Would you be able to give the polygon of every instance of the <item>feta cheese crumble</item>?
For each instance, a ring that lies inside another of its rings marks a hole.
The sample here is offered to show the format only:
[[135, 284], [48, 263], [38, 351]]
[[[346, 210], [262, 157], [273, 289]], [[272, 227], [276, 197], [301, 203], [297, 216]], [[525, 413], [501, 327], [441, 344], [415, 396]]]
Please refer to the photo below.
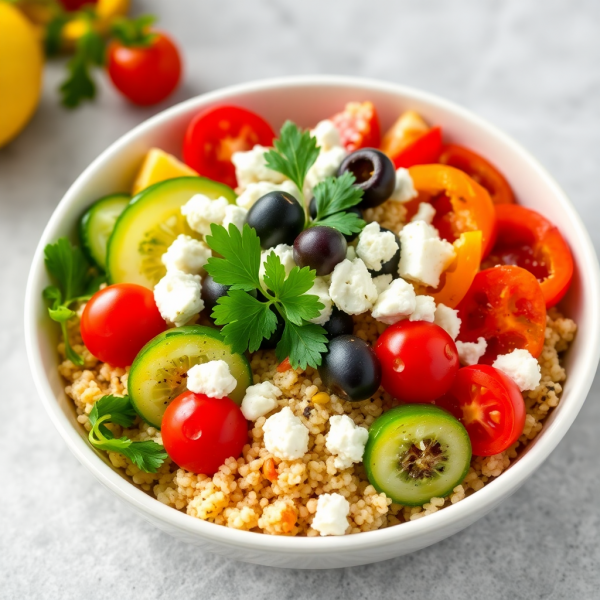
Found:
[[299, 201], [300, 194], [296, 186], [293, 182], [286, 180], [279, 184], [275, 184], [267, 181], [263, 181], [249, 184], [236, 200], [236, 204], [240, 207], [248, 210], [263, 196], [271, 192], [278, 191], [287, 192]]
[[198, 394], [203, 394], [211, 398], [221, 399], [227, 396], [234, 390], [237, 385], [237, 381], [231, 374], [228, 364], [222, 360], [217, 360], [193, 366], [187, 373], [187, 389]]
[[270, 412], [277, 407], [277, 400], [282, 394], [281, 390], [271, 382], [265, 381], [265, 382], [253, 385], [248, 387], [241, 405], [241, 410], [244, 416], [247, 420], [254, 421]]
[[157, 283], [154, 289], [154, 298], [162, 318], [172, 323], [177, 327], [183, 326], [204, 309], [204, 303], [201, 297], [201, 280], [199, 276], [185, 273], [181, 271], [168, 271], [166, 275]]
[[421, 202], [416, 213], [411, 220], [411, 222], [419, 221], [423, 221], [431, 225], [436, 212], [434, 207], [430, 203], [426, 202]]
[[419, 321], [434, 322], [434, 318], [436, 309], [435, 301], [432, 296], [420, 295], [416, 297], [416, 306], [414, 311], [409, 317], [409, 321]]
[[487, 342], [484, 337], [479, 337], [477, 342], [465, 342], [457, 341], [455, 342], [459, 357], [460, 363], [465, 366], [476, 365], [487, 350]]
[[407, 224], [400, 232], [401, 252], [399, 267], [399, 276], [433, 287], [438, 287], [441, 273], [450, 265], [455, 256], [455, 251], [453, 245], [446, 241], [440, 239], [437, 230], [432, 226], [423, 221], [416, 221]]
[[229, 229], [229, 225], [232, 224], [236, 226], [240, 231], [242, 230], [246, 220], [247, 213], [248, 211], [244, 208], [240, 206], [230, 204], [226, 207], [222, 225], [227, 229]]
[[168, 271], [178, 270], [190, 274], [200, 274], [208, 260], [212, 254], [210, 248], [203, 242], [184, 234], [180, 234], [173, 242], [162, 256], [162, 261]]
[[417, 191], [415, 189], [413, 181], [407, 169], [403, 168], [396, 169], [396, 176], [395, 188], [390, 199], [391, 200], [403, 203], [410, 201], [418, 195]]
[[381, 292], [374, 306], [372, 313], [373, 318], [386, 324], [391, 325], [409, 316], [415, 311], [417, 306], [416, 295], [413, 286], [403, 279], [395, 279], [390, 284], [388, 288]]
[[322, 276], [316, 276], [312, 288], [305, 294], [310, 295], [316, 295], [318, 298], [320, 303], [324, 305], [324, 307], [321, 311], [318, 317], [310, 320], [311, 323], [322, 325], [329, 321], [333, 308], [333, 303], [329, 293], [329, 279]]
[[375, 271], [379, 271], [384, 263], [388, 261], [395, 255], [398, 250], [398, 245], [394, 234], [389, 231], [381, 231], [379, 224], [375, 221], [365, 226], [359, 236], [356, 251], [357, 256], [362, 259], [368, 269]]
[[341, 310], [351, 315], [361, 314], [371, 309], [378, 296], [377, 289], [363, 261], [358, 258], [352, 261], [346, 259], [336, 265], [332, 274], [329, 294], [335, 305]]
[[269, 255], [273, 252], [278, 256], [285, 270], [286, 278], [290, 272], [296, 265], [293, 256], [293, 247], [285, 244], [281, 244], [261, 252], [261, 263], [259, 271], [259, 277], [262, 283], [265, 273], [265, 263]]
[[340, 135], [338, 130], [332, 121], [328, 119], [318, 122], [313, 130], [310, 131], [310, 135], [315, 138], [318, 146], [320, 147], [321, 151], [326, 151], [330, 150], [334, 147], [340, 147], [342, 144]]
[[348, 501], [341, 495], [336, 493], [330, 494], [321, 494], [318, 499], [316, 513], [312, 523], [312, 528], [319, 532], [321, 536], [332, 535], [344, 535], [349, 526], [347, 517], [350, 511], [350, 506]]
[[304, 193], [307, 198], [311, 198], [314, 187], [329, 177], [335, 176], [342, 162], [347, 155], [346, 149], [340, 146], [336, 146], [324, 151], [322, 149], [316, 160], [309, 170], [306, 176], [304, 189]]
[[181, 213], [185, 216], [190, 227], [195, 231], [201, 234], [206, 235], [210, 234], [210, 224], [215, 223], [220, 225], [225, 217], [226, 209], [229, 204], [228, 200], [224, 197], [220, 197], [214, 200], [202, 194], [197, 194], [181, 207]]
[[391, 283], [393, 278], [391, 274], [383, 274], [372, 278], [373, 283], [376, 287], [378, 294], [382, 294], [388, 287]]
[[455, 341], [459, 333], [462, 321], [458, 316], [458, 311], [451, 308], [440, 302], [435, 311], [434, 322], [443, 329], [451, 336]]
[[238, 185], [241, 190], [247, 188], [250, 184], [260, 182], [270, 182], [279, 184], [285, 181], [285, 176], [267, 167], [264, 154], [271, 149], [260, 145], [255, 145], [253, 149], [245, 152], [236, 152], [232, 154], [231, 161], [235, 167]]
[[274, 456], [283, 460], [295, 460], [303, 457], [308, 450], [309, 435], [309, 431], [299, 418], [294, 415], [290, 408], [286, 406], [282, 410], [268, 418], [263, 426], [265, 448]]
[[352, 464], [361, 462], [369, 435], [367, 429], [356, 425], [354, 421], [347, 415], [336, 415], [330, 417], [329, 421], [330, 429], [326, 437], [326, 448], [335, 456], [334, 465], [337, 469], [341, 470], [349, 468]]
[[498, 356], [492, 366], [508, 375], [517, 385], [521, 391], [534, 390], [539, 384], [541, 380], [541, 368], [537, 360], [525, 349], [515, 349], [511, 353]]

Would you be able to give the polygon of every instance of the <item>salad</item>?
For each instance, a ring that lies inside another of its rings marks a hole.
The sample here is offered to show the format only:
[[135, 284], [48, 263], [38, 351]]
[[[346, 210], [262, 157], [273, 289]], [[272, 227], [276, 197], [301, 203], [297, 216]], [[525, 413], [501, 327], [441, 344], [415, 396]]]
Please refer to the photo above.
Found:
[[558, 403], [566, 374], [559, 358], [574, 338], [576, 325], [555, 307], [570, 286], [573, 270], [572, 255], [558, 229], [541, 214], [518, 204], [508, 181], [490, 162], [470, 149], [444, 141], [443, 130], [409, 110], [382, 136], [376, 109], [371, 102], [353, 103], [306, 131], [288, 120], [277, 135], [266, 119], [238, 106], [216, 106], [202, 111], [190, 122], [182, 148], [183, 162], [157, 148], [149, 149], [130, 192], [113, 193], [94, 202], [80, 220], [78, 244], [63, 237], [45, 248], [45, 262], [53, 284], [44, 291], [50, 317], [61, 326], [59, 370], [91, 445], [136, 485], [164, 503], [191, 516], [232, 528], [276, 535], [341, 535], [383, 528], [426, 516], [469, 496], [503, 473], [540, 431], [545, 418]]

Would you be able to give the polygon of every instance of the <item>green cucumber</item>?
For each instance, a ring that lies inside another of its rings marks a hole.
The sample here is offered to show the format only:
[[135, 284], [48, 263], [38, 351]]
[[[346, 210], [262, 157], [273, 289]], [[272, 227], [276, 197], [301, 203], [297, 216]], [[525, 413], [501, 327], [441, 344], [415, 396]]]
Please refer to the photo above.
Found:
[[467, 432], [463, 425], [450, 414], [438, 407], [426, 404], [412, 404], [394, 408], [380, 416], [371, 426], [363, 460], [369, 481], [379, 492], [383, 492], [397, 504], [419, 507], [434, 497], [445, 497], [462, 482], [469, 469], [471, 457], [471, 443]]
[[119, 216], [123, 212], [130, 200], [130, 195], [123, 193], [119, 193], [106, 196], [96, 201], [84, 214], [80, 222], [80, 236], [82, 247], [87, 255], [103, 272], [106, 268], [107, 244]]
[[160, 182], [148, 187], [135, 196], [117, 221], [108, 244], [107, 271], [110, 283], [135, 283], [152, 289], [165, 274], [166, 270], [160, 259], [178, 235], [183, 234], [198, 237], [190, 228], [180, 209], [186, 203], [196, 194], [203, 194], [213, 199], [223, 196], [231, 203], [235, 202], [236, 196], [233, 190], [227, 186], [202, 177], [180, 177]]
[[252, 384], [252, 373], [248, 360], [244, 355], [234, 353], [224, 341], [218, 329], [196, 325], [190, 325], [166, 331], [155, 337], [143, 347], [132, 364], [128, 380], [128, 392], [136, 412], [149, 424], [159, 428], [166, 408], [171, 401], [187, 389], [186, 382], [187, 371], [194, 365], [216, 360], [222, 360], [228, 363], [232, 375], [237, 381], [237, 386], [228, 397], [239, 405], [242, 401], [248, 386]]

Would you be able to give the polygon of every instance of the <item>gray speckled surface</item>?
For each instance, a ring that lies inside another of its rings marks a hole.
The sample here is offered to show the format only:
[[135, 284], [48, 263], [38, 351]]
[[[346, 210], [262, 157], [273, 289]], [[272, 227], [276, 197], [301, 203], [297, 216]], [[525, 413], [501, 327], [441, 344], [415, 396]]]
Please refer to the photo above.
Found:
[[[57, 202], [84, 167], [121, 134], [164, 106], [147, 110], [129, 108], [103, 83], [99, 101], [70, 114], [58, 107], [54, 90], [63, 71], [56, 64], [47, 69], [44, 97], [32, 124], [12, 145], [0, 151], [0, 238], [5, 252], [0, 264], [0, 460], [3, 485], [0, 519], [0, 598], [194, 598], [390, 598], [597, 599], [600, 582], [600, 481], [597, 458], [600, 453], [600, 387], [597, 381], [577, 421], [553, 455], [519, 492], [497, 510], [462, 533], [424, 551], [380, 564], [337, 571], [282, 571], [223, 560], [181, 544], [129, 513], [74, 460], [53, 428], [38, 402], [28, 369], [22, 337], [22, 302], [27, 271], [37, 239]], [[138, 2], [138, 10], [159, 12], [163, 26], [183, 45], [187, 64], [185, 83], [171, 103], [230, 83], [286, 74], [333, 73], [362, 75], [413, 85], [457, 101], [500, 126], [530, 149], [562, 184], [587, 223], [596, 244], [600, 245], [597, 177], [600, 141], [600, 35], [600, 5], [594, 0], [452, 0], [383, 0], [335, 2], [274, 0], [181, 0], [169, 2]]]

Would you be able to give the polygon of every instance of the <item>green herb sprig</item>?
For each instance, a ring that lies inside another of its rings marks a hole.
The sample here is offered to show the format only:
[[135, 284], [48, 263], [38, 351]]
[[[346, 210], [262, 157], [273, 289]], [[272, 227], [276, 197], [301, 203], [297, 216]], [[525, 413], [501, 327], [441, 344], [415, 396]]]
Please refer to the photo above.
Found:
[[88, 437], [92, 445], [100, 450], [116, 452], [122, 454], [131, 460], [137, 467], [146, 472], [155, 473], [168, 456], [163, 447], [159, 444], [151, 440], [145, 441], [133, 441], [126, 437], [115, 438], [112, 432], [106, 427], [106, 423], [114, 423], [126, 428], [131, 427], [136, 417], [136, 413], [131, 404], [129, 397], [120, 397], [109, 395], [103, 397], [95, 403], [89, 416], [89, 420], [92, 427]]

